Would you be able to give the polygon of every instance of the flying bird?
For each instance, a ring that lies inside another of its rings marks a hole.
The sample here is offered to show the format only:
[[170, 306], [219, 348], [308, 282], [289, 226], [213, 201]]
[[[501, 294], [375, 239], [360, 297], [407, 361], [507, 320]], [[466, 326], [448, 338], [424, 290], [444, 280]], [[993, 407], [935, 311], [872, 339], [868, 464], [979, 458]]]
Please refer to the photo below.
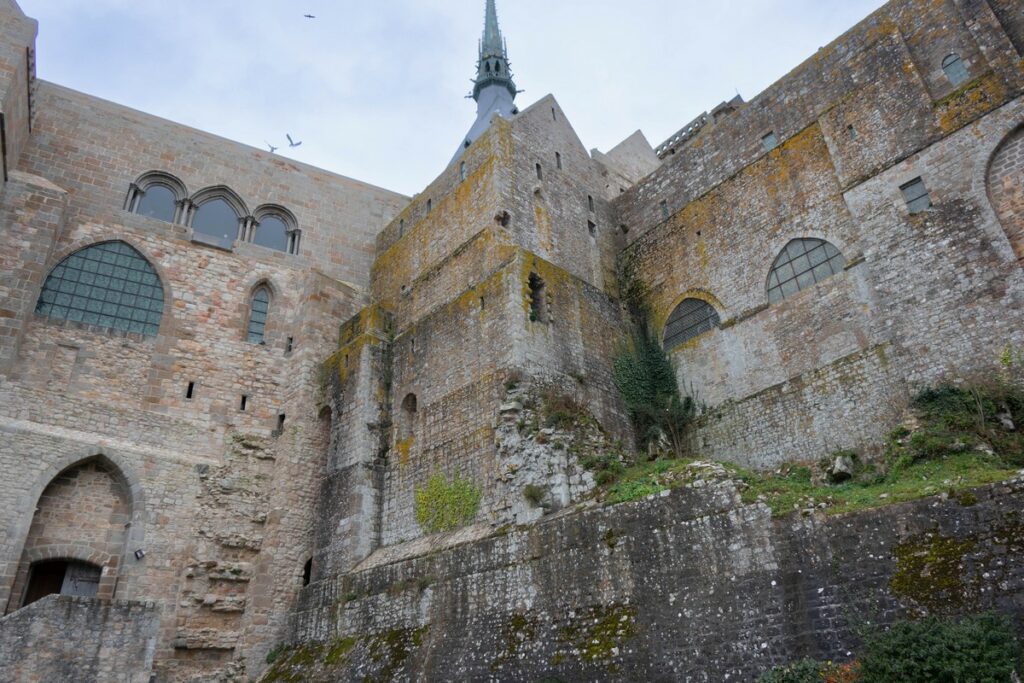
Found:
[[307, 14], [305, 14], [304, 17], [308, 19], [315, 19], [316, 17], [315, 15]]
[[289, 145], [292, 148], [298, 147], [298, 146], [302, 145], [302, 141], [296, 142], [295, 143], [290, 135], [291, 134], [286, 134], [286, 138], [288, 139]]
[[274, 146], [268, 142], [265, 141], [265, 144], [267, 144], [270, 153], [272, 154], [279, 148], [275, 146]]

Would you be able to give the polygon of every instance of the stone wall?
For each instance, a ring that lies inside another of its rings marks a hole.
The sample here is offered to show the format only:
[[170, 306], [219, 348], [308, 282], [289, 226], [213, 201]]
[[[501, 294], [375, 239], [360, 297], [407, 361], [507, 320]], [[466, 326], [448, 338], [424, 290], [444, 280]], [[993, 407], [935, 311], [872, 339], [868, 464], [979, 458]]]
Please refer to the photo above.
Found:
[[93, 681], [105, 683], [149, 683], [158, 635], [159, 607], [153, 602], [106, 602], [95, 599], [51, 595], [16, 613], [0, 618], [0, 667], [6, 680], [19, 683], [45, 683], [57, 681]]
[[931, 499], [835, 517], [791, 515], [773, 519], [765, 506], [740, 506], [730, 483], [685, 489], [639, 502], [570, 514], [447, 549], [373, 564], [339, 579], [304, 588], [293, 637], [304, 645], [263, 679], [284, 681], [289, 672], [311, 682], [380, 676], [393, 680], [597, 680], [751, 680], [771, 666], [804, 657], [845, 661], [858, 646], [857, 628], [912, 614], [956, 614], [996, 608], [1020, 619], [1024, 572], [1021, 526], [1024, 483], [1017, 481], [976, 490], [976, 499]]

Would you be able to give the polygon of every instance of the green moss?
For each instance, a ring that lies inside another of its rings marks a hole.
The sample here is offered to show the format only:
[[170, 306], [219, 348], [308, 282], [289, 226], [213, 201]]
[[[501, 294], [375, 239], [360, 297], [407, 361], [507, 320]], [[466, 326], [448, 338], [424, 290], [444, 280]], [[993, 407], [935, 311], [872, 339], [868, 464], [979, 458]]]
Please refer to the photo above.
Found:
[[415, 508], [416, 520], [427, 534], [453, 530], [472, 522], [478, 513], [481, 496], [480, 490], [469, 482], [457, 476], [449, 482], [442, 474], [434, 473], [423, 488], [417, 488], [415, 492]]
[[535, 640], [537, 631], [538, 619], [534, 616], [523, 613], [513, 613], [502, 628], [502, 637], [505, 648], [491, 663], [491, 670], [496, 671], [507, 662], [516, 658], [520, 653], [524, 645]]
[[351, 637], [337, 639], [329, 646], [324, 657], [324, 663], [330, 667], [347, 664], [349, 658], [349, 654], [358, 642], [357, 638]]
[[320, 660], [324, 649], [323, 645], [318, 642], [285, 649], [278, 648], [278, 654], [273, 665], [263, 676], [262, 683], [301, 683], [307, 679], [307, 671]]
[[557, 650], [551, 661], [551, 665], [558, 665], [569, 657], [574, 657], [585, 663], [596, 663], [605, 665], [609, 671], [615, 671], [619, 668], [613, 662], [622, 651], [626, 643], [637, 635], [638, 629], [636, 624], [637, 610], [635, 606], [612, 604], [612, 605], [590, 608], [579, 614], [560, 630], [556, 640]]
[[369, 658], [372, 662], [383, 665], [378, 671], [376, 676], [368, 677], [364, 680], [368, 683], [375, 681], [385, 682], [395, 680], [398, 673], [403, 668], [413, 649], [420, 647], [430, 626], [424, 626], [417, 629], [397, 629], [389, 631], [366, 638]]
[[896, 559], [896, 570], [890, 582], [890, 590], [897, 596], [910, 599], [928, 613], [942, 613], [962, 610], [973, 598], [977, 590], [973, 581], [969, 583], [964, 577], [963, 566], [964, 557], [975, 549], [977, 543], [975, 539], [957, 539], [931, 534], [925, 534], [910, 539], [896, 547], [893, 552]]

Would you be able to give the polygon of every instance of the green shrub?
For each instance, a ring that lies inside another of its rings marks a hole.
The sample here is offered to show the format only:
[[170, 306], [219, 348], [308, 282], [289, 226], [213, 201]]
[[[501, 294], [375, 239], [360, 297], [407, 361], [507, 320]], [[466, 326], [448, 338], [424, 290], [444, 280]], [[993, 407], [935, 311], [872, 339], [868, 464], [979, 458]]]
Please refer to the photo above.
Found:
[[959, 622], [929, 618], [918, 621], [897, 622], [888, 630], [868, 633], [860, 661], [863, 680], [867, 683], [882, 683], [892, 681], [903, 683], [1006, 683], [1020, 661], [1020, 651], [1010, 619], [1003, 615], [989, 613], [964, 619]]
[[794, 663], [774, 668], [760, 676], [757, 683], [822, 683], [821, 664], [810, 659], [804, 659]]
[[477, 515], [481, 498], [480, 490], [458, 476], [449, 482], [442, 474], [434, 473], [423, 488], [417, 488], [415, 492], [415, 512], [417, 522], [426, 533], [435, 533], [452, 530], [470, 523]]
[[548, 491], [548, 489], [542, 486], [532, 484], [524, 487], [523, 492], [524, 499], [533, 507], [539, 507]]

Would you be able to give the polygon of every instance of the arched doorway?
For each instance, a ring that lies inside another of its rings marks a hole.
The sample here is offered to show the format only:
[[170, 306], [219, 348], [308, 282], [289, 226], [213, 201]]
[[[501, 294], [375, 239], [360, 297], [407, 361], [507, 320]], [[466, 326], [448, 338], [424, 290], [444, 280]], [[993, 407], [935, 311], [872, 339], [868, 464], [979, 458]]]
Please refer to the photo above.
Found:
[[64, 470], [51, 480], [39, 497], [22, 553], [7, 610], [12, 611], [52, 593], [109, 599], [114, 597], [118, 574], [124, 553], [132, 510], [129, 487], [117, 469], [106, 458], [96, 457], [78, 463]]

